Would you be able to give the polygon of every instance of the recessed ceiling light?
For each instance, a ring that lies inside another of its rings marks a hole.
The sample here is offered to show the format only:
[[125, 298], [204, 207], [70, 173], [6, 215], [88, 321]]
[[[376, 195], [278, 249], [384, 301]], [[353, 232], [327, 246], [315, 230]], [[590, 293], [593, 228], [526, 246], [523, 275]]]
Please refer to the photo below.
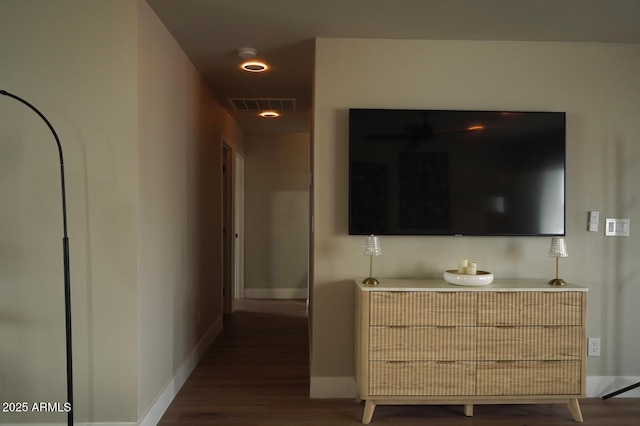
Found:
[[265, 63], [257, 61], [247, 61], [247, 62], [242, 63], [241, 68], [249, 72], [254, 72], [256, 73], [265, 71], [269, 68], [268, 67]]
[[257, 50], [255, 48], [247, 47], [242, 48], [238, 49], [238, 55], [242, 58], [246, 60], [241, 66], [241, 68], [249, 72], [253, 72], [257, 73], [265, 71], [269, 68], [264, 62], [254, 60], [257, 54]]
[[280, 116], [280, 114], [274, 111], [264, 111], [259, 114], [259, 115], [264, 118], [276, 118]]

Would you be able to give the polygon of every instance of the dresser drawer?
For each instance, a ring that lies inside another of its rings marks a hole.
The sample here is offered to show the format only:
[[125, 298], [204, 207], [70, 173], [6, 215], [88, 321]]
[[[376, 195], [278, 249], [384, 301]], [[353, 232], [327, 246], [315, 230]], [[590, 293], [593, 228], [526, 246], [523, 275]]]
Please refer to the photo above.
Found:
[[475, 391], [475, 362], [399, 362], [371, 361], [370, 369], [369, 394], [373, 396], [379, 395], [392, 396], [421, 396], [428, 395], [432, 396], [473, 395]]
[[490, 361], [477, 363], [477, 395], [484, 396], [531, 395], [580, 395], [582, 387], [581, 380], [581, 361]]
[[478, 327], [477, 360], [580, 360], [583, 354], [583, 332], [582, 327], [572, 326], [550, 327]]
[[453, 360], [474, 360], [476, 347], [476, 327], [453, 327], [447, 326], [431, 327], [386, 326], [370, 327], [369, 346], [369, 355], [371, 360], [388, 360], [392, 361], [405, 360], [432, 360], [436, 361]]
[[471, 326], [476, 324], [476, 294], [469, 292], [372, 292], [370, 297], [370, 325], [429, 326]]
[[531, 326], [582, 325], [583, 317], [583, 292], [485, 292], [478, 294], [478, 325], [484, 326], [499, 325], [526, 325]]

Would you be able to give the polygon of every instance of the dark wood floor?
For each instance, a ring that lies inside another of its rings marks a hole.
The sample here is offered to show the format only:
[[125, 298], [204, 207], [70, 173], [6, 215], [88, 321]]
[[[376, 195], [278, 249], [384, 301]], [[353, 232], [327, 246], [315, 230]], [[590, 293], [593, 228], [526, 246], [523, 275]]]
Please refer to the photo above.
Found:
[[[309, 399], [309, 365], [307, 320], [304, 301], [247, 301], [240, 302], [238, 311], [225, 319], [225, 328], [205, 355], [166, 412], [159, 425], [166, 426], [182, 425], [267, 426], [356, 426], [361, 422], [363, 405], [352, 399]], [[576, 425], [564, 405], [500, 405], [496, 406], [474, 406], [474, 417], [465, 418], [461, 406], [378, 406], [371, 425], [435, 426], [535, 426]], [[585, 425], [640, 426], [640, 399], [614, 398], [604, 401], [598, 397], [580, 401]]]

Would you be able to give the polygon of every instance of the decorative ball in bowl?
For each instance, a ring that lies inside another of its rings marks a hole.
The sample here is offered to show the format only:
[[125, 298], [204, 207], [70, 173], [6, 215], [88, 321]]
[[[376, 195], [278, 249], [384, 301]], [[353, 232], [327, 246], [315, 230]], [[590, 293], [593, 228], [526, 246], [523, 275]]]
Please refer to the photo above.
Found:
[[487, 285], [493, 282], [494, 277], [492, 273], [485, 271], [477, 271], [476, 275], [461, 274], [456, 271], [458, 270], [448, 270], [444, 272], [444, 278], [448, 283], [456, 285], [465, 286], [482, 286]]

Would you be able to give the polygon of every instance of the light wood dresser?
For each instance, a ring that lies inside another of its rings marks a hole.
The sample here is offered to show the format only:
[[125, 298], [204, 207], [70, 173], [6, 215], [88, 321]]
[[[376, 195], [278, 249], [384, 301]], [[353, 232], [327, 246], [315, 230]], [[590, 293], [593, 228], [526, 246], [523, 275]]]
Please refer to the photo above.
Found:
[[575, 422], [583, 422], [577, 398], [584, 398], [586, 391], [586, 323], [587, 289], [573, 285], [554, 287], [541, 280], [496, 280], [490, 285], [479, 287], [466, 287], [451, 285], [442, 280], [382, 279], [377, 286], [365, 286], [356, 281], [355, 375], [360, 399], [366, 401], [362, 423], [367, 424], [371, 422], [376, 405], [441, 404], [459, 404], [464, 406], [464, 415], [473, 416], [473, 404], [566, 403]]

